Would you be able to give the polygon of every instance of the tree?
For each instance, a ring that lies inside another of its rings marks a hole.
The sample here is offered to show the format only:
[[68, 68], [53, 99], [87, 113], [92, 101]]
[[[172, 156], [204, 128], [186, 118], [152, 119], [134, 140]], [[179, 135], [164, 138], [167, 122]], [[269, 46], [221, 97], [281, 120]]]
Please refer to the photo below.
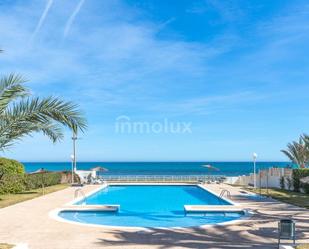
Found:
[[7, 193], [16, 193], [21, 192], [24, 188], [24, 173], [25, 173], [23, 165], [17, 161], [11, 159], [1, 158], [0, 159], [0, 194]]
[[296, 164], [301, 168], [305, 168], [308, 163], [309, 159], [308, 148], [308, 142], [307, 144], [305, 140], [303, 135], [299, 138], [299, 142], [293, 141], [293, 142], [288, 144], [286, 150], [281, 150], [290, 160]]
[[42, 98], [36, 97], [31, 97], [30, 91], [24, 86], [25, 80], [22, 76], [16, 74], [12, 74], [0, 78], [0, 150], [4, 150], [11, 146], [24, 137], [32, 134], [35, 132], [41, 132], [52, 140], [52, 142], [57, 142], [63, 138], [63, 133], [62, 126], [67, 127], [75, 133], [79, 131], [83, 131], [87, 128], [86, 120], [79, 109], [77, 105], [71, 102], [67, 102], [56, 97], [46, 97]]

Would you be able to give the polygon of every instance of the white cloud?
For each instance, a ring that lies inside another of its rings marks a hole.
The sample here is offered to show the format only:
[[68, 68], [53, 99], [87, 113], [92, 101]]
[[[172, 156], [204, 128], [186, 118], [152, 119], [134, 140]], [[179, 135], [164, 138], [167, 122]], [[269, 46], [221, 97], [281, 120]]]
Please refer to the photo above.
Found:
[[[85, 4], [82, 11], [77, 15], [83, 3], [82, 1], [60, 2], [55, 0], [51, 8], [51, 1], [45, 6], [37, 0], [31, 2], [31, 5], [22, 3], [16, 6], [10, 6], [10, 12], [0, 14], [0, 23], [2, 31], [2, 45], [6, 52], [0, 60], [1, 72], [17, 71], [25, 74], [36, 92], [46, 94], [56, 94], [61, 91], [61, 95], [79, 99], [87, 107], [93, 103], [102, 107], [120, 103], [130, 105], [139, 103], [148, 98], [160, 97], [162, 92], [174, 87], [171, 82], [176, 82], [180, 85], [185, 84], [203, 76], [207, 73], [207, 60], [213, 58], [226, 50], [219, 47], [205, 44], [158, 38], [157, 35], [165, 24], [135, 21], [135, 12], [118, 2], [109, 5], [98, 1]], [[33, 28], [35, 34], [31, 49], [24, 42], [29, 40], [33, 33]], [[66, 29], [67, 39], [62, 40], [61, 31]], [[43, 8], [43, 13], [38, 25], [36, 23]]]
[[53, 0], [47, 0], [46, 5], [43, 12], [35, 29], [31, 37], [30, 42], [31, 44], [32, 42], [35, 38], [37, 34], [40, 30], [46, 18], [51, 7], [53, 3]]
[[82, 7], [85, 1], [86, 0], [80, 0], [76, 7], [70, 16], [65, 26], [64, 31], [64, 37], [66, 37], [67, 36], [74, 21], [74, 20], [78, 14]]

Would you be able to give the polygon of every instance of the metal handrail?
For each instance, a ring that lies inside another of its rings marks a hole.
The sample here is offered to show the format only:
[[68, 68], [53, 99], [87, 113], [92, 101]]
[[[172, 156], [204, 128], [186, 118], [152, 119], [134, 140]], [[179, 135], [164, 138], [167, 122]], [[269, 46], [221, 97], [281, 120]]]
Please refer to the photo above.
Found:
[[74, 193], [74, 199], [76, 199], [77, 198], [79, 193], [81, 194], [83, 198], [82, 199], [82, 200], [86, 198], [85, 194], [81, 188], [79, 188], [75, 190]]
[[223, 189], [220, 194], [220, 197], [223, 197], [226, 192], [227, 198], [229, 198], [230, 200], [231, 196], [230, 191], [226, 189]]

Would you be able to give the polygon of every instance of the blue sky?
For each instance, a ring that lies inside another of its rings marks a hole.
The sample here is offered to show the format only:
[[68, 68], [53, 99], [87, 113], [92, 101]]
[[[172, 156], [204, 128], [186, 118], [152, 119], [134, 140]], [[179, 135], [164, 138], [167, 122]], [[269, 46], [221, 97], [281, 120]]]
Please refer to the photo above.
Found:
[[[302, 132], [308, 132], [309, 118], [309, 56], [309, 1], [260, 0], [244, 1], [200, 0], [190, 1], [126, 0], [122, 1], [76, 0], [17, 0], [0, 2], [0, 47], [6, 51], [0, 57], [0, 73], [20, 72], [29, 80], [27, 84], [33, 90], [33, 94], [42, 96], [53, 95], [78, 102], [88, 118], [89, 128], [78, 142], [78, 159], [85, 161], [150, 161], [251, 160], [252, 152], [257, 152], [260, 160], [286, 160], [280, 151], [290, 141], [297, 138]], [[71, 134], [67, 130], [64, 142], [53, 145], [42, 135], [35, 135], [22, 141], [3, 155], [25, 161], [68, 161], [71, 153]], [[191, 125], [191, 133], [116, 133], [115, 128], [116, 118], [122, 115], [128, 116], [132, 122], [162, 122], [167, 119], [171, 122], [185, 122]]]

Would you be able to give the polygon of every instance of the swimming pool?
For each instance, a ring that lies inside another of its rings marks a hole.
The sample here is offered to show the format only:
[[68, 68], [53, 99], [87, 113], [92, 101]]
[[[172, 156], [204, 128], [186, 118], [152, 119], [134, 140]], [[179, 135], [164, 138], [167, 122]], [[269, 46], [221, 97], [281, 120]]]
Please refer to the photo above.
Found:
[[63, 219], [80, 223], [111, 226], [138, 227], [186, 227], [199, 226], [209, 224], [215, 224], [234, 220], [239, 218], [244, 214], [240, 212], [227, 212], [191, 213], [186, 213], [184, 209], [184, 205], [232, 205], [231, 203], [223, 199], [196, 185], [111, 185], [87, 197], [83, 200], [76, 203], [78, 205], [84, 204], [89, 205], [104, 205], [117, 204], [121, 206], [118, 212], [80, 211], [69, 210], [59, 212], [59, 216]]

